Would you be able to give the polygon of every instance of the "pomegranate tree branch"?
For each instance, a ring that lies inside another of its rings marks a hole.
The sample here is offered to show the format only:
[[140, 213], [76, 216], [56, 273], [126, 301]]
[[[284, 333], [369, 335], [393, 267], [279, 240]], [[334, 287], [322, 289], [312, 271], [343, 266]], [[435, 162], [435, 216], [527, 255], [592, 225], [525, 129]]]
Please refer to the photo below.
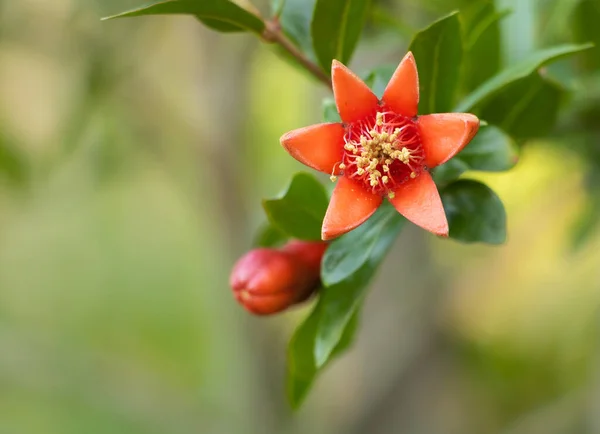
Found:
[[310, 73], [329, 88], [332, 89], [331, 80], [319, 66], [308, 58], [304, 53], [295, 46], [292, 42], [283, 32], [277, 18], [272, 18], [274, 19], [265, 22], [266, 26], [263, 35], [264, 40], [268, 42], [276, 43], [295, 59]]

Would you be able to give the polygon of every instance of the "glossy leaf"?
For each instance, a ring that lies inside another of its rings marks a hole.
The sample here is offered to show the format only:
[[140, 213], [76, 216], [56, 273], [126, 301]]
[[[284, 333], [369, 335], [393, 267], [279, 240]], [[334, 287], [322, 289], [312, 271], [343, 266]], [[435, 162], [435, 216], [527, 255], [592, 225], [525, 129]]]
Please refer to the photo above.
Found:
[[[326, 256], [333, 247], [334, 253], [323, 259], [322, 272], [322, 282], [328, 282], [321, 292], [322, 311], [317, 333], [314, 351], [316, 363], [319, 368], [325, 364], [340, 341], [348, 324], [360, 305], [365, 294], [368, 285], [395, 239], [405, 221], [390, 204], [386, 204], [369, 220], [362, 226], [368, 226], [367, 230], [359, 240], [351, 245], [347, 241], [343, 245], [334, 247], [335, 242], [327, 249]], [[336, 263], [346, 276], [343, 280], [339, 280], [339, 275], [334, 272], [332, 277], [330, 267]], [[356, 240], [351, 233], [344, 237]]]
[[409, 50], [413, 52], [418, 67], [420, 91], [419, 114], [451, 112], [454, 105], [459, 83], [459, 77], [463, 53], [461, 31], [458, 13], [452, 13], [416, 34], [410, 45]]
[[468, 164], [456, 157], [450, 160], [444, 164], [435, 168], [432, 175], [434, 180], [437, 185], [445, 185], [459, 178], [462, 174], [470, 169]]
[[[346, 269], [345, 278], [321, 289], [319, 301], [313, 311], [297, 330], [290, 342], [288, 368], [288, 392], [290, 401], [295, 408], [300, 405], [321, 369], [330, 361], [348, 347], [355, 333], [357, 319], [367, 287], [389, 248], [395, 239], [405, 220], [388, 204], [381, 207], [374, 216], [359, 228], [334, 241], [328, 249], [326, 255], [332, 250], [337, 252], [329, 260], [331, 266], [337, 265]], [[358, 245], [361, 251], [366, 250], [367, 254], [361, 253], [361, 260], [347, 267], [357, 249]], [[324, 264], [322, 271], [322, 281], [332, 281], [325, 278], [327, 272]]]
[[345, 64], [349, 62], [357, 45], [366, 20], [370, 0], [316, 0], [311, 27], [311, 32], [314, 51], [321, 66], [326, 72], [330, 72], [332, 60], [336, 59]]
[[480, 115], [492, 124], [499, 126], [514, 138], [521, 139], [527, 139], [546, 136], [552, 129], [556, 123], [561, 100], [565, 92], [561, 85], [543, 77], [538, 72], [505, 86], [502, 92], [493, 96], [477, 108]]
[[285, 6], [286, 0], [271, 0], [271, 8], [273, 16], [280, 16]]
[[487, 171], [492, 172], [509, 170], [515, 165], [518, 159], [517, 152], [517, 146], [513, 139], [497, 127], [491, 126], [483, 126], [479, 131], [472, 141], [456, 156], [444, 164], [434, 169], [434, 179], [438, 185], [444, 185], [455, 180], [463, 173], [470, 170], [477, 171]]
[[[600, 191], [598, 185], [594, 185], [585, 192], [585, 200], [580, 214], [574, 220], [571, 230], [571, 249], [575, 252], [588, 244], [600, 225]], [[590, 177], [597, 178], [597, 175]]]
[[580, 0], [577, 5], [574, 12], [573, 17], [574, 22], [572, 28], [578, 41], [583, 42], [593, 42], [595, 47], [584, 55], [582, 59], [585, 67], [590, 70], [596, 70], [600, 69], [600, 2], [597, 0]]
[[499, 22], [507, 13], [497, 13], [494, 4], [488, 0], [484, 1], [476, 1], [467, 7], [461, 10], [460, 16], [464, 38], [464, 67], [462, 77], [462, 88], [467, 91], [471, 91], [496, 74], [500, 70], [501, 54], [500, 27]]
[[513, 139], [500, 129], [493, 126], [486, 126], [481, 128], [477, 134], [472, 140], [456, 157], [466, 163], [470, 170], [496, 172], [510, 170], [516, 163], [518, 158], [516, 144]]
[[496, 194], [487, 186], [474, 180], [459, 180], [444, 188], [441, 192], [441, 196], [450, 227], [450, 237], [459, 241], [467, 243], [479, 242], [493, 244], [503, 244], [506, 239], [506, 214], [503, 204]]
[[[540, 18], [543, 13], [540, 6], [541, 2], [538, 0], [493, 0], [498, 8], [510, 8], [511, 14], [506, 19], [501, 22], [501, 29], [503, 62], [507, 65], [511, 65], [522, 60], [527, 58], [529, 54], [535, 51], [537, 47], [538, 32], [536, 18]], [[558, 3], [566, 3], [564, 2], [555, 2], [554, 5]]]
[[[561, 135], [573, 135], [581, 137], [584, 149], [593, 149], [593, 146], [585, 145], [585, 143], [598, 143], [598, 139], [592, 134], [600, 132], [600, 124], [597, 119], [600, 119], [600, 74], [591, 74], [586, 77], [580, 77], [578, 87], [580, 90], [574, 93], [569, 100], [569, 104], [566, 108], [565, 112], [561, 115], [560, 132]], [[594, 161], [600, 159], [600, 152], [589, 157]], [[585, 131], [590, 131], [591, 135], [587, 135]], [[572, 142], [571, 137], [567, 140]], [[571, 143], [568, 147], [572, 147]]]
[[275, 247], [283, 244], [283, 243], [290, 238], [282, 231], [268, 222], [262, 226], [258, 230], [253, 243], [254, 247]]
[[219, 31], [226, 32], [234, 32], [249, 31], [261, 34], [265, 28], [265, 24], [260, 18], [228, 0], [213, 0], [209, 1], [197, 0], [172, 0], [170, 1], [164, 1], [141, 7], [104, 18], [106, 20], [117, 18], [132, 17], [150, 15], [181, 14], [193, 15], [207, 26]]
[[284, 32], [308, 57], [314, 60], [315, 56], [312, 46], [311, 29], [311, 24], [313, 12], [315, 6], [316, 0], [285, 0], [279, 16], [280, 23]]
[[368, 221], [349, 233], [333, 241], [325, 253], [322, 263], [321, 278], [324, 285], [331, 286], [351, 278], [353, 273], [369, 262], [373, 251], [380, 241], [382, 237], [386, 237], [386, 231], [389, 225], [400, 219], [398, 213], [388, 204], [384, 204]]
[[[297, 408], [301, 405], [314, 382], [321, 370], [316, 365], [313, 349], [315, 346], [316, 332], [319, 324], [323, 305], [320, 299], [312, 312], [296, 330], [289, 344], [288, 351], [288, 362], [287, 385], [288, 399], [293, 408]], [[330, 361], [336, 356], [340, 354], [349, 348], [353, 342], [356, 332], [359, 315], [358, 309], [346, 327], [343, 335], [333, 353]]]
[[369, 20], [373, 25], [382, 29], [390, 29], [397, 33], [404, 39], [409, 40], [416, 33], [418, 29], [414, 28], [410, 21], [412, 21], [409, 16], [405, 16], [398, 14], [390, 14], [389, 8], [378, 2], [374, 2], [371, 8]]
[[372, 70], [369, 74], [364, 77], [364, 81], [379, 98], [381, 98], [387, 85], [394, 73], [397, 66], [387, 65], [383, 65]]
[[578, 45], [568, 44], [537, 51], [528, 57], [528, 58], [511, 66], [488, 80], [467, 96], [463, 100], [453, 111], [460, 112], [470, 112], [475, 107], [485, 102], [497, 94], [506, 87], [521, 79], [525, 79], [546, 64], [566, 56], [581, 52], [592, 47], [591, 43]]
[[321, 227], [328, 204], [328, 199], [324, 187], [311, 175], [304, 173], [297, 173], [284, 193], [275, 199], [263, 201], [263, 206], [270, 222], [276, 227], [291, 237], [306, 240], [321, 240]]
[[323, 111], [323, 122], [342, 122], [337, 109], [334, 98], [325, 98], [322, 103]]

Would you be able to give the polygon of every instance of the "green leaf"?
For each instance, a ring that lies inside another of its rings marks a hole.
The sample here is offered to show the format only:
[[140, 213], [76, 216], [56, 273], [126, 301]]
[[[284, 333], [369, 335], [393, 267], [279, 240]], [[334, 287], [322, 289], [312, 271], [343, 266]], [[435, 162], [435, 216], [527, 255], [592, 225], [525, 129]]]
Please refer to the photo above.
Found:
[[466, 163], [470, 170], [495, 172], [500, 171], [505, 171], [511, 169], [517, 163], [517, 149], [515, 141], [500, 129], [493, 126], [481, 127], [478, 133], [472, 140], [456, 157]]
[[[355, 230], [333, 242], [327, 251], [326, 256], [331, 250], [339, 252], [333, 255], [341, 261], [334, 260], [330, 265], [337, 263], [342, 267], [349, 263], [353, 254], [360, 252], [361, 261], [354, 263], [348, 269], [345, 278], [321, 289], [319, 301], [311, 314], [297, 330], [290, 343], [288, 369], [288, 389], [290, 401], [294, 407], [299, 406], [321, 369], [336, 356], [348, 347], [355, 333], [357, 319], [367, 287], [405, 221], [390, 204], [385, 204], [368, 221]], [[322, 281], [332, 281], [325, 277], [328, 273], [324, 264], [322, 271]]]
[[573, 16], [573, 23], [572, 27], [578, 42], [593, 42], [595, 45], [594, 49], [586, 53], [582, 58], [584, 66], [591, 71], [600, 69], [600, 2], [597, 0], [580, 0], [575, 9]]
[[410, 45], [409, 50], [413, 52], [418, 67], [420, 91], [419, 114], [450, 112], [454, 105], [459, 82], [459, 76], [463, 51], [460, 24], [457, 12], [455, 12], [437, 21], [427, 28], [416, 34]]
[[[351, 246], [345, 243], [346, 251], [342, 252], [340, 248], [336, 248], [339, 267], [344, 269], [348, 275], [345, 279], [324, 287], [321, 294], [321, 300], [323, 305], [314, 350], [317, 368], [325, 365], [342, 337], [346, 327], [363, 300], [368, 285], [395, 239], [405, 221], [390, 204], [377, 211], [380, 215], [364, 224], [373, 227], [364, 236]], [[360, 267], [353, 272], [347, 273], [358, 263], [348, 258], [354, 254], [362, 259]], [[322, 268], [322, 281], [331, 283], [329, 269], [325, 270], [325, 264]], [[329, 259], [329, 264], [336, 261], [335, 255], [333, 259]], [[363, 249], [369, 251], [365, 255]]]
[[[319, 323], [323, 304], [319, 301], [309, 316], [297, 329], [289, 343], [288, 352], [288, 366], [287, 385], [288, 399], [293, 408], [298, 408], [302, 403], [315, 380], [321, 369], [317, 368], [313, 352], [315, 345], [316, 332]], [[359, 316], [358, 309], [349, 322], [345, 330], [343, 335], [333, 353], [330, 361], [336, 356], [340, 354], [349, 348], [353, 342], [356, 332]]]
[[503, 244], [506, 239], [506, 216], [503, 204], [496, 194], [488, 186], [473, 180], [458, 180], [445, 188], [440, 192], [449, 224], [451, 238], [467, 243], [481, 242], [492, 244]]
[[410, 17], [404, 17], [397, 14], [390, 14], [389, 8], [382, 5], [378, 2], [375, 2], [371, 8], [371, 12], [369, 20], [369, 24], [380, 29], [390, 29], [397, 33], [403, 39], [410, 40], [417, 31], [409, 21], [411, 21]]
[[494, 4], [489, 0], [474, 2], [466, 8], [461, 9], [460, 16], [464, 37], [464, 67], [462, 77], [462, 88], [467, 91], [471, 91], [496, 74], [500, 70], [501, 56], [500, 28], [499, 23], [500, 19], [506, 16], [507, 12], [497, 13]]
[[298, 173], [294, 177], [285, 192], [277, 198], [263, 201], [263, 206], [270, 222], [276, 227], [291, 237], [306, 240], [321, 240], [321, 226], [328, 204], [328, 198], [324, 188], [313, 176], [305, 173]]
[[193, 15], [207, 26], [219, 31], [226, 32], [231, 32], [250, 31], [260, 34], [264, 31], [265, 25], [260, 18], [228, 0], [213, 0], [209, 1], [199, 0], [172, 0], [152, 4], [107, 17], [102, 20], [150, 15], [179, 14], [184, 14]]
[[342, 122], [337, 109], [334, 98], [325, 98], [322, 103], [323, 105], [323, 122]]
[[267, 223], [258, 229], [253, 245], [257, 247], [275, 247], [283, 244], [283, 243], [290, 238], [286, 234], [276, 227], [269, 223]]
[[316, 0], [285, 0], [284, 4], [279, 17], [280, 23], [284, 32], [312, 61], [316, 58], [312, 47], [311, 28], [311, 23]]
[[325, 71], [329, 73], [333, 58], [343, 63], [348, 63], [357, 45], [366, 20], [370, 0], [317, 0], [314, 11], [311, 27], [313, 46], [317, 59]]
[[565, 92], [561, 85], [541, 76], [538, 72], [524, 78], [513, 82], [497, 94], [487, 100], [477, 108], [480, 116], [489, 122], [500, 127], [514, 138], [523, 140], [538, 137], [546, 136], [553, 128], [556, 123], [561, 101]]
[[434, 179], [438, 185], [444, 185], [455, 180], [463, 173], [470, 170], [477, 171], [486, 171], [490, 172], [505, 171], [511, 169], [516, 163], [518, 159], [516, 144], [513, 139], [497, 127], [491, 126], [485, 126], [480, 128], [479, 132], [469, 144], [456, 156], [444, 164], [434, 169]]
[[[591, 74], [585, 77], [579, 78], [578, 91], [573, 94], [564, 113], [561, 113], [559, 131], [561, 135], [575, 135], [587, 140], [583, 140], [584, 143], [590, 140], [590, 144], [599, 142], [595, 137], [588, 136], [588, 133], [600, 132], [600, 124], [597, 119], [600, 119], [600, 69], [595, 74]], [[572, 142], [572, 138], [567, 139]]]
[[285, 5], [286, 1], [287, 0], [271, 0], [271, 9], [273, 16], [278, 17], [281, 15]]
[[600, 224], [600, 192], [597, 184], [594, 187], [585, 192], [586, 199], [583, 203], [583, 207], [582, 211], [575, 219], [572, 225], [571, 232], [571, 248], [573, 251], [577, 251], [583, 247], [592, 239], [592, 235], [597, 231]]
[[287, 386], [288, 398], [293, 408], [298, 408], [302, 403], [314, 381], [317, 374], [317, 369], [314, 360], [313, 350], [315, 337], [321, 310], [321, 305], [318, 303], [310, 314], [300, 326], [296, 330], [289, 343], [288, 349], [287, 376]]
[[[510, 8], [512, 12], [510, 16], [501, 23], [502, 51], [504, 63], [511, 65], [524, 59], [532, 52], [536, 49], [536, 41], [542, 13], [539, 0], [494, 0], [494, 2], [499, 9]], [[559, 3], [566, 3], [564, 2], [554, 2], [553, 8]]]
[[402, 220], [396, 210], [390, 204], [384, 204], [368, 221], [349, 233], [333, 241], [328, 248], [323, 258], [321, 274], [321, 278], [324, 285], [331, 286], [351, 278], [354, 273], [370, 261], [373, 253], [382, 240], [387, 238], [389, 233], [397, 230], [396, 225]]
[[538, 51], [529, 56], [528, 58], [511, 66], [488, 80], [471, 93], [465, 97], [459, 105], [452, 111], [459, 112], [470, 112], [478, 105], [482, 104], [508, 86], [519, 80], [524, 79], [536, 72], [541, 67], [560, 58], [577, 53], [592, 47], [592, 44], [583, 44], [579, 45], [567, 44]]
[[397, 66], [387, 65], [382, 65], [384, 66], [377, 67], [364, 77], [364, 81], [372, 90], [379, 98], [381, 98], [387, 85], [394, 73]]
[[433, 172], [433, 179], [437, 185], [445, 185], [459, 178], [462, 174], [470, 169], [467, 163], [456, 157], [450, 160], [442, 165], [435, 168]]

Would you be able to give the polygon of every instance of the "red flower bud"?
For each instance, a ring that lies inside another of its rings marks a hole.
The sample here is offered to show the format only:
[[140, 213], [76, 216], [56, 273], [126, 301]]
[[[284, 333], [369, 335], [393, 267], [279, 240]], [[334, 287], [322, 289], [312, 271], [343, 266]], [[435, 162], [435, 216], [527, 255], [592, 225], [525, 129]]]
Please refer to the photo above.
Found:
[[[322, 242], [308, 242], [297, 240], [292, 240], [285, 245], [281, 250], [282, 250], [293, 255], [306, 266], [307, 277], [311, 279], [311, 285], [315, 290], [320, 284], [321, 260], [328, 246], [328, 243]], [[309, 298], [313, 291], [309, 291], [306, 295], [307, 296], [299, 301], [303, 301]]]
[[245, 255], [235, 264], [230, 277], [230, 284], [237, 300], [249, 311], [258, 315], [268, 315], [283, 311], [292, 305], [308, 299], [319, 285], [320, 262], [327, 245], [321, 242], [315, 243], [293, 241], [280, 249], [261, 248], [252, 250]]
[[321, 260], [328, 246], [328, 243], [319, 241], [315, 242], [311, 242], [296, 240], [291, 240], [281, 250], [291, 253], [298, 257], [301, 260], [312, 270], [320, 272]]

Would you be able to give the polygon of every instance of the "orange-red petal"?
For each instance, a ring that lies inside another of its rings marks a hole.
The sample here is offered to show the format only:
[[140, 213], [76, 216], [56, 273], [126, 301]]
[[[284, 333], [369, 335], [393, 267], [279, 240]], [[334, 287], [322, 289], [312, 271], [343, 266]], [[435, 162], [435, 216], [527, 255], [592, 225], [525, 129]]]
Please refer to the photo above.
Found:
[[455, 155], [467, 145], [475, 135], [479, 128], [479, 120], [476, 116], [466, 113], [446, 113], [442, 114], [431, 114], [418, 117], [418, 123], [421, 140], [425, 155], [425, 164], [430, 168], [443, 164]]
[[400, 63], [385, 89], [382, 99], [385, 105], [398, 114], [411, 118], [417, 115], [419, 98], [419, 85], [417, 68], [415, 60], [412, 52], [408, 52]]
[[335, 100], [338, 111], [343, 122], [350, 123], [358, 121], [370, 115], [374, 115], [379, 107], [379, 102], [377, 97], [361, 79], [344, 65], [335, 59], [332, 64], [332, 83]]
[[280, 140], [282, 145], [295, 159], [308, 166], [319, 171], [330, 174], [335, 174], [340, 173], [335, 164], [342, 162], [344, 141], [344, 129], [341, 123], [324, 123], [310, 126], [294, 130], [283, 135]]
[[435, 184], [429, 172], [422, 172], [419, 176], [402, 184], [394, 192], [394, 198], [389, 200], [400, 214], [415, 224], [437, 235], [444, 236], [448, 236], [448, 225], [447, 220], [439, 193]]
[[382, 197], [367, 190], [362, 183], [353, 180], [346, 177], [341, 177], [338, 182], [333, 192], [324, 220], [322, 228], [322, 240], [328, 240], [333, 239], [354, 229], [363, 223], [375, 212], [382, 202]]

